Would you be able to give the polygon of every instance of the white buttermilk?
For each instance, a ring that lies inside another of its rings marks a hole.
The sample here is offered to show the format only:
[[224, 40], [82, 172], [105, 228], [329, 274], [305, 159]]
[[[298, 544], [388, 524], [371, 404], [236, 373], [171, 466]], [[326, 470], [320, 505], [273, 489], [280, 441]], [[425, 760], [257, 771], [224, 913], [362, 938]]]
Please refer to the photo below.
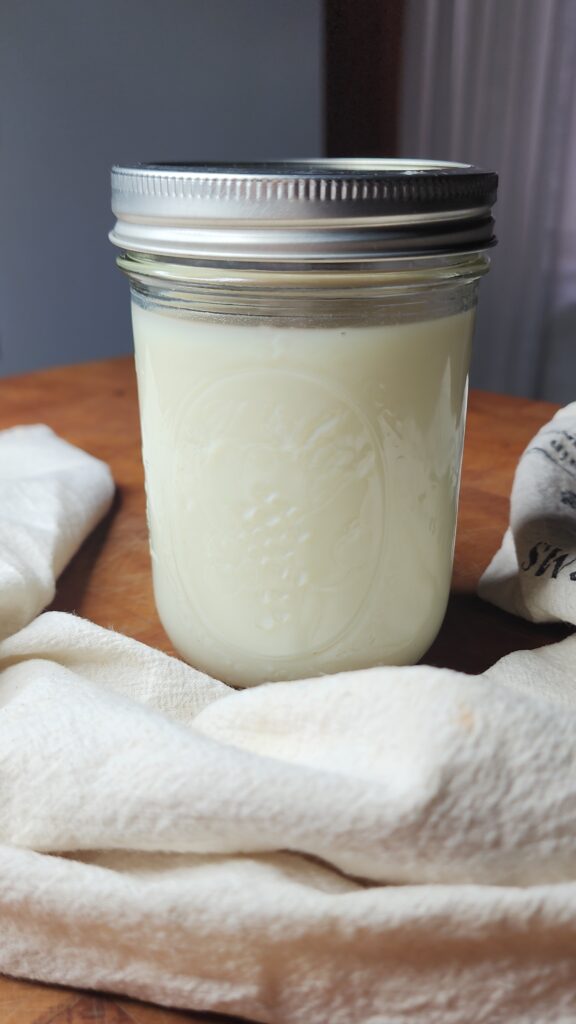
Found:
[[193, 665], [237, 685], [323, 674], [382, 663], [416, 662], [433, 640], [445, 612], [451, 574], [473, 310], [435, 319], [382, 326], [327, 327], [234, 323], [155, 310], [133, 303], [133, 314], [155, 596], [161, 619], [176, 648]]

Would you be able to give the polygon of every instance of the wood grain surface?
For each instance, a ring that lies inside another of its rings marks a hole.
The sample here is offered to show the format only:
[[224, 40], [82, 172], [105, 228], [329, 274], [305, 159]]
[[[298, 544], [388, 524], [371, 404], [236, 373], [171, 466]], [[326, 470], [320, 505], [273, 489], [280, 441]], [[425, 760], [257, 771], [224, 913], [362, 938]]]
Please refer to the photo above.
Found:
[[[0, 428], [35, 422], [47, 423], [63, 437], [109, 463], [119, 488], [111, 513], [86, 542], [62, 576], [52, 609], [72, 611], [173, 654], [172, 648], [155, 614], [150, 580], [136, 392], [132, 359], [122, 359], [62, 368], [0, 381]], [[517, 458], [536, 430], [552, 415], [555, 407], [547, 403], [472, 392], [470, 404], [452, 594], [446, 619], [437, 640], [424, 661], [473, 673], [480, 672], [506, 653], [521, 648], [534, 648], [568, 634], [567, 626], [533, 626], [481, 602], [475, 595], [477, 579], [498, 546], [507, 523], [509, 494]], [[231, 1019], [146, 1006], [131, 1000], [0, 978], [0, 1024], [171, 1024], [180, 1021], [213, 1022]]]

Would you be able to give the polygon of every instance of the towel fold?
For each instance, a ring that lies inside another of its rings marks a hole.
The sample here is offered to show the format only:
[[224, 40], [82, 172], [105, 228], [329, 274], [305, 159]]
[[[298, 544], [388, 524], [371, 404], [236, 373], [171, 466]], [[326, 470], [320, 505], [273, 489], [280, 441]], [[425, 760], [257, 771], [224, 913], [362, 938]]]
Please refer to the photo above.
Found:
[[[576, 636], [546, 649], [510, 655], [479, 677], [429, 667], [379, 668], [237, 692], [174, 659], [69, 614], [37, 612], [52, 596], [55, 576], [109, 505], [113, 489], [107, 467], [56, 438], [47, 428], [19, 428], [0, 435], [0, 937], [0, 970], [18, 976], [116, 991], [174, 1006], [231, 1013], [274, 1024], [363, 1024], [576, 1021]], [[539, 535], [531, 535], [504, 573], [509, 593]], [[514, 485], [511, 536], [516, 526]]]
[[55, 592], [55, 580], [83, 541], [110, 507], [115, 488], [107, 466], [59, 438], [45, 425], [15, 427], [0, 433], [0, 639], [8, 636], [29, 622], [52, 600]]

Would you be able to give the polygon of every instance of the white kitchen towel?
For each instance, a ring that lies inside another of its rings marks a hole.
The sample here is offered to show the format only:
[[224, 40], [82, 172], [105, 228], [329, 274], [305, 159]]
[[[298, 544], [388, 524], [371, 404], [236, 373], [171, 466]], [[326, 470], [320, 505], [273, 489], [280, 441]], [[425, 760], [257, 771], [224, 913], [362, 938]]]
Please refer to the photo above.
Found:
[[536, 622], [561, 621], [576, 624], [576, 402], [562, 409], [538, 433], [526, 448], [517, 467], [510, 502], [510, 523], [500, 548], [481, 579], [478, 587], [480, 596], [506, 610]]
[[59, 438], [45, 425], [14, 427], [0, 433], [0, 639], [11, 634], [26, 624], [52, 600], [55, 590], [55, 580], [87, 535], [110, 508], [115, 486], [107, 466]]
[[[429, 667], [376, 669], [237, 692], [156, 651], [68, 614], [45, 613], [12, 635], [3, 621], [0, 648], [0, 969], [18, 976], [111, 990], [175, 1006], [232, 1013], [270, 1024], [478, 1024], [576, 1022], [576, 637], [542, 651], [514, 653], [477, 678]], [[32, 530], [30, 587], [49, 587], [51, 573], [78, 544], [78, 532], [70, 544], [64, 496], [61, 514], [45, 520], [51, 539], [39, 553]], [[97, 462], [78, 452], [74, 456], [90, 484], [73, 492], [74, 522], [89, 525], [110, 501], [110, 480]], [[42, 431], [34, 442], [43, 445], [46, 495], [62, 442]], [[19, 522], [29, 474], [24, 456], [15, 508], [5, 499], [0, 515]], [[26, 541], [21, 541], [20, 576], [27, 579]], [[40, 523], [43, 495], [37, 488], [34, 501]], [[32, 436], [20, 430], [24, 453]], [[12, 553], [1, 545], [0, 564]]]

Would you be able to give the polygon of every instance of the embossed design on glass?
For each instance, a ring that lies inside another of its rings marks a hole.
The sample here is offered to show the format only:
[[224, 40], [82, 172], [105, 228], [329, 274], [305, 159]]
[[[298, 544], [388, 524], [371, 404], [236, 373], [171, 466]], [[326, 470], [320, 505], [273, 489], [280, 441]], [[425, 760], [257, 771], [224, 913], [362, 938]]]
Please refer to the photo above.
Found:
[[337, 388], [303, 373], [269, 369], [235, 373], [216, 382], [195, 399], [181, 404], [170, 426], [174, 442], [171, 458], [173, 470], [171, 491], [186, 513], [187, 529], [178, 542], [184, 573], [177, 567], [179, 589], [206, 624], [226, 620], [228, 646], [276, 658], [321, 651], [347, 632], [368, 596], [379, 564], [385, 520], [381, 454], [362, 415]]

